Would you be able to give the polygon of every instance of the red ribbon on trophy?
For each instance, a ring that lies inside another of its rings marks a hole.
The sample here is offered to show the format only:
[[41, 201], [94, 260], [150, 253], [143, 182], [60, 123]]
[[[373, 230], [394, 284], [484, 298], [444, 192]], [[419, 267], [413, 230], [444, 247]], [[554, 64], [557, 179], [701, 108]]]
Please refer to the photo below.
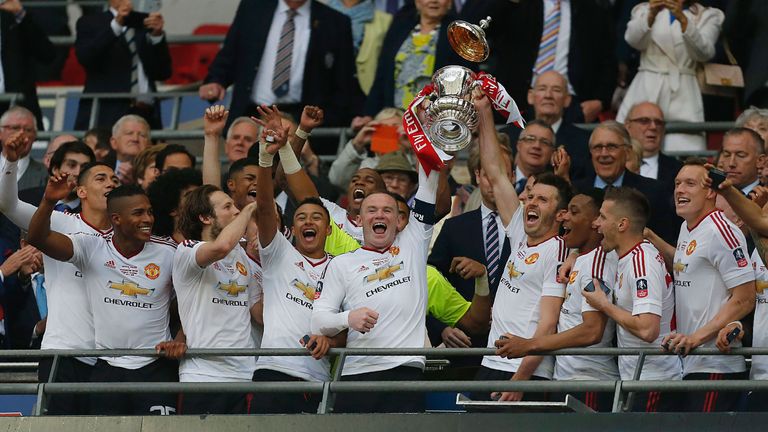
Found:
[[477, 73], [476, 78], [481, 88], [487, 96], [491, 99], [494, 109], [502, 115], [506, 120], [506, 124], [513, 123], [520, 128], [524, 128], [525, 123], [516, 103], [503, 86], [498, 82], [496, 78], [489, 74], [481, 71]]
[[427, 175], [433, 170], [441, 170], [445, 165], [445, 161], [450, 160], [452, 157], [434, 146], [425, 131], [423, 126], [416, 113], [416, 109], [428, 95], [432, 93], [434, 88], [432, 84], [427, 84], [419, 93], [409, 105], [403, 116], [403, 126], [413, 150], [416, 155], [419, 162]]

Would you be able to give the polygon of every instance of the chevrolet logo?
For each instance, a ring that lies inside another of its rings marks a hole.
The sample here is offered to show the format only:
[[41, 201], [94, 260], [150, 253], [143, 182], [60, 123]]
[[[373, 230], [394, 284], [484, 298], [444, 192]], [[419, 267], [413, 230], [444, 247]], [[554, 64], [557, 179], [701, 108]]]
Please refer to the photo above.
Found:
[[316, 292], [315, 288], [309, 285], [303, 283], [296, 279], [294, 279], [292, 283], [293, 286], [303, 292], [304, 296], [308, 299], [313, 301], [316, 297]]
[[685, 264], [678, 260], [678, 261], [673, 264], [673, 269], [675, 274], [678, 274], [686, 271], [688, 264]]
[[768, 289], [768, 281], [756, 280], [756, 292], [760, 294], [762, 294], [767, 287]]
[[388, 279], [393, 277], [395, 272], [401, 269], [401, 264], [397, 264], [389, 267], [383, 267], [379, 268], [372, 274], [365, 277], [366, 282], [381, 281]]
[[237, 297], [241, 293], [245, 292], [246, 286], [242, 285], [238, 285], [235, 281], [230, 281], [229, 283], [225, 283], [219, 282], [216, 288], [226, 293], [230, 297]]
[[507, 264], [508, 274], [510, 278], [517, 278], [525, 274], [516, 270], [513, 262], [511, 262]]
[[154, 289], [148, 289], [139, 287], [138, 285], [132, 282], [126, 282], [124, 281], [119, 283], [115, 282], [110, 282], [109, 288], [114, 289], [120, 291], [122, 295], [137, 298], [137, 295], [149, 295], [154, 292]]

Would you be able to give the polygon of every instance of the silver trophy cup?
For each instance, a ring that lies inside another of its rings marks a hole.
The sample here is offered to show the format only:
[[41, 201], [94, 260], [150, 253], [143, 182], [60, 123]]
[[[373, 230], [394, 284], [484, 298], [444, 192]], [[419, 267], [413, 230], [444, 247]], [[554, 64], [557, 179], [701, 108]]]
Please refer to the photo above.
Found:
[[434, 91], [430, 98], [431, 103], [426, 110], [426, 122], [427, 132], [433, 144], [445, 152], [457, 152], [467, 147], [471, 143], [472, 132], [477, 126], [477, 114], [471, 99], [473, 90], [476, 86], [474, 73], [465, 67], [457, 66], [447, 66], [438, 70], [432, 77]]

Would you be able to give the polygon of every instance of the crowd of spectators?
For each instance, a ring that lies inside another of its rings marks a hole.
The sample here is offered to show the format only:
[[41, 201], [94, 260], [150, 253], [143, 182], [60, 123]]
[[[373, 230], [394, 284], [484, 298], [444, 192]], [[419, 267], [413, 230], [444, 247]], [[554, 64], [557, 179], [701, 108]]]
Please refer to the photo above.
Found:
[[[497, 347], [497, 356], [455, 359], [446, 374], [461, 379], [631, 379], [634, 360], [535, 356], [532, 352], [578, 346], [661, 346], [680, 354], [649, 362], [640, 379], [744, 379], [749, 375], [743, 358], [684, 357], [693, 348], [739, 346], [741, 338], [763, 347], [766, 233], [763, 208], [768, 202], [768, 53], [761, 42], [768, 36], [768, 8], [761, 1], [607, 0], [241, 0], [224, 41], [198, 91], [212, 106], [203, 115], [204, 151], [200, 158], [183, 145], [152, 139], [152, 132], [162, 128], [158, 100], [150, 95], [173, 71], [161, 10], [136, 11], [131, 0], [107, 0], [105, 9], [86, 10], [76, 25], [75, 53], [87, 76], [83, 93], [125, 93], [127, 97], [102, 101], [95, 116], [91, 99], [81, 98], [74, 128], [85, 132], [82, 139], [63, 133], [50, 140], [40, 162], [29, 155], [43, 122], [34, 86], [41, 63], [57, 61], [44, 30], [45, 10], [8, 0], [0, 3], [0, 37], [3, 41], [0, 91], [25, 94], [17, 105], [2, 107], [0, 175], [0, 347], [18, 349], [158, 348], [166, 356], [158, 360], [139, 357], [61, 360], [57, 379], [64, 381], [315, 381], [329, 378], [328, 347]], [[403, 114], [438, 68], [456, 64], [494, 74], [520, 106], [528, 123], [497, 130], [487, 96], [477, 89], [471, 97], [481, 121], [472, 138], [465, 175], [454, 159], [430, 174], [422, 165], [403, 126]], [[50, 414], [282, 413], [315, 411], [318, 400], [300, 395], [131, 397], [117, 404], [111, 397], [51, 398]], [[342, 380], [421, 380], [424, 357], [392, 358], [352, 357]], [[712, 188], [703, 162], [677, 159], [674, 151], [700, 152], [708, 148], [703, 132], [667, 133], [667, 122], [736, 121], [717, 143], [712, 166], [725, 172], [726, 181]], [[475, 23], [489, 15], [490, 59], [475, 65], [460, 58], [448, 45], [447, 24], [459, 18]], [[738, 394], [694, 391], [679, 403], [651, 391], [635, 400], [635, 411], [744, 409]], [[696, 72], [709, 62], [724, 63], [723, 40], [737, 58], [746, 82], [736, 97], [703, 95]], [[424, 399], [416, 392], [411, 397], [346, 395], [337, 402], [339, 412], [422, 411]], [[305, 345], [316, 360], [281, 357], [194, 359], [184, 356], [189, 348], [293, 348]], [[328, 167], [317, 158], [324, 139], [309, 139], [313, 129], [324, 126], [352, 127], [353, 135]], [[471, 395], [476, 399], [532, 400], [543, 395], [497, 392]], [[611, 409], [604, 395], [577, 395], [594, 410]], [[764, 364], [755, 356], [750, 377], [765, 379]], [[755, 393], [747, 408], [765, 410], [766, 396]], [[51, 362], [42, 361], [38, 378], [47, 381]], [[232, 86], [230, 107], [218, 105]], [[602, 282], [609, 291], [582, 289]], [[592, 133], [578, 126], [594, 122]], [[736, 340], [725, 339], [737, 327]]]

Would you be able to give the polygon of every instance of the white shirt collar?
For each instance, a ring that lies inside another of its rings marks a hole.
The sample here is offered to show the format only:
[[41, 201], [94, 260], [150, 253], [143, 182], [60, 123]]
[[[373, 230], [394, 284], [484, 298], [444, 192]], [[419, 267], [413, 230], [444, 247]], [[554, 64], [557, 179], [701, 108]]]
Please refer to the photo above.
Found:
[[555, 134], [557, 133], [563, 122], [563, 118], [561, 116], [561, 118], [551, 125], [551, 127]]
[[759, 179], [758, 179], [741, 189], [742, 193], [746, 195], [754, 189], [759, 183]]
[[484, 203], [481, 203], [480, 209], [481, 211], [481, 217], [483, 221], [485, 221], [491, 213], [496, 213], [496, 217], [498, 217], [498, 213], [493, 210], [489, 209]]
[[526, 179], [527, 181], [527, 176], [522, 172], [520, 168], [516, 165], [515, 168], [515, 187], [521, 179]]
[[[301, 7], [295, 9], [297, 14], [298, 15], [305, 15], [309, 16], [311, 0], [307, 0]], [[279, 14], [284, 14], [289, 8], [285, 1], [278, 1], [277, 12]]]

